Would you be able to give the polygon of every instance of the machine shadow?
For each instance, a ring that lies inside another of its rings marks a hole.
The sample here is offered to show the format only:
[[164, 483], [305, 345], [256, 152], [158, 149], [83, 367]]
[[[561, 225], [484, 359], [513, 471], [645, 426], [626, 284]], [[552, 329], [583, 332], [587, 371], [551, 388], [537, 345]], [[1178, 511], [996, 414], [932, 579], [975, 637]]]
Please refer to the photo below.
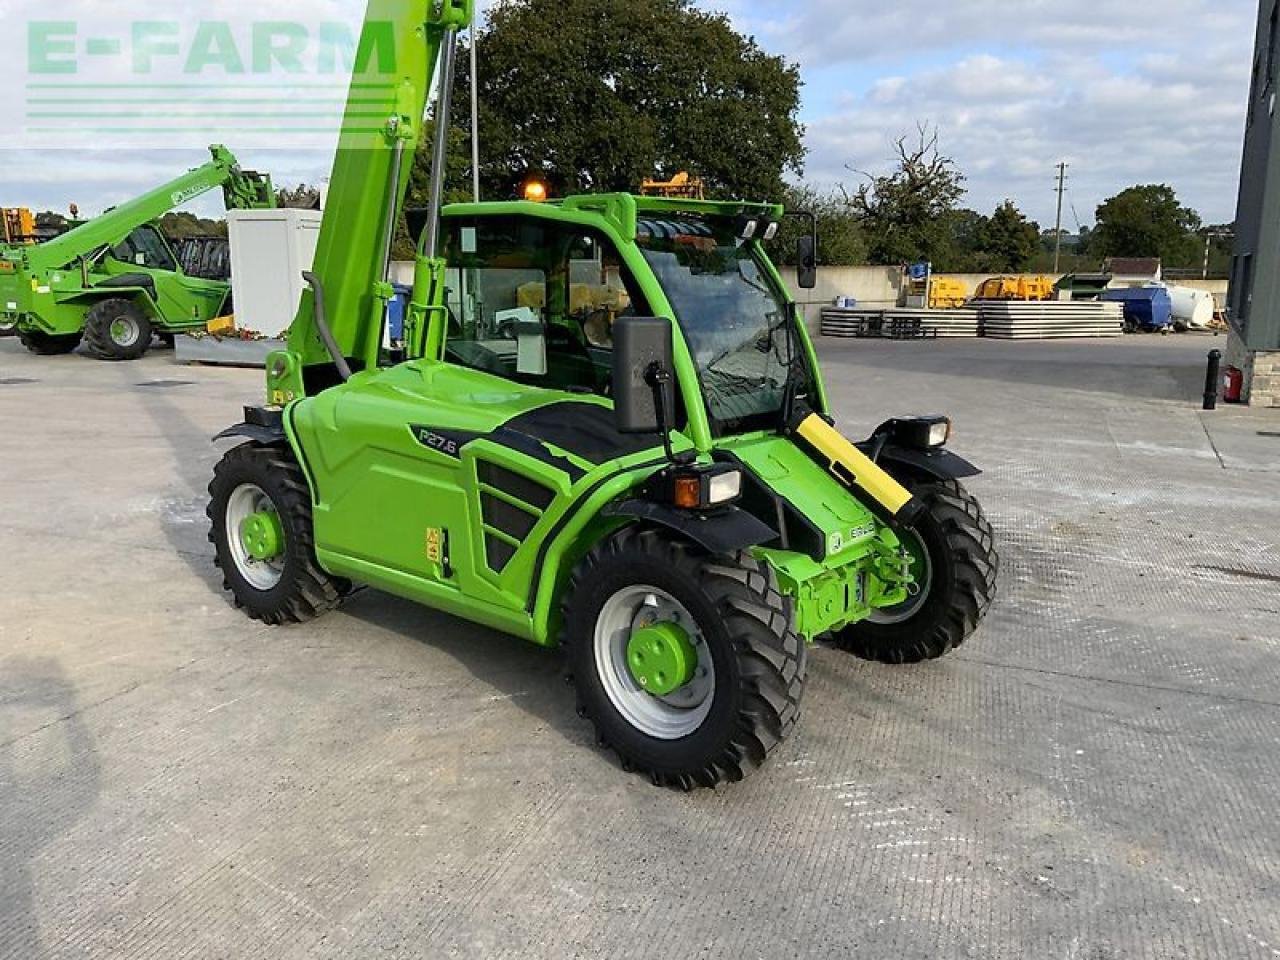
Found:
[[[230, 603], [229, 596], [223, 589], [221, 573], [214, 564], [214, 549], [207, 539], [208, 527], [203, 518], [203, 510], [208, 498], [208, 484], [212, 481], [214, 465], [235, 442], [229, 441], [213, 442], [214, 432], [196, 423], [163, 393], [156, 391], [143, 405], [160, 435], [172, 450], [178, 484], [172, 491], [175, 501], [188, 503], [202, 515], [193, 523], [184, 515], [178, 518], [170, 514], [161, 514], [159, 520], [164, 535], [175, 552], [215, 598]], [[192, 456], [193, 450], [208, 449], [203, 455]], [[238, 419], [233, 412], [227, 425]]]
[[[561, 652], [544, 649], [450, 615], [374, 590], [363, 590], [343, 604], [341, 613], [374, 627], [446, 653], [466, 669], [476, 681], [485, 685], [573, 743], [593, 744], [595, 735], [588, 722], [578, 719], [573, 691], [564, 679], [565, 665]], [[163, 394], [156, 394], [146, 406], [156, 428], [172, 448], [177, 469], [175, 496], [204, 502], [215, 462], [233, 441], [213, 445], [210, 434]], [[231, 604], [230, 595], [222, 589], [222, 576], [213, 561], [213, 548], [207, 541], [205, 524], [176, 523], [162, 516], [161, 525], [169, 544], [218, 601]], [[208, 454], [192, 457], [193, 448], [207, 442]]]
[[410, 642], [442, 652], [463, 667], [476, 682], [492, 689], [496, 697], [507, 700], [572, 743], [587, 744], [595, 742], [590, 723], [577, 717], [574, 692], [566, 679], [567, 664], [562, 651], [540, 647], [487, 628], [376, 590], [365, 590], [346, 602], [340, 612], [365, 625], [397, 635]]
[[101, 777], [94, 738], [82, 720], [75, 690], [56, 659], [15, 657], [5, 660], [0, 675], [0, 811], [0, 850], [5, 851], [4, 866], [0, 873], [0, 928], [5, 931], [0, 950], [6, 957], [34, 960], [44, 956], [36, 899], [34, 863], [43, 849], [73, 827], [92, 808], [99, 794]]

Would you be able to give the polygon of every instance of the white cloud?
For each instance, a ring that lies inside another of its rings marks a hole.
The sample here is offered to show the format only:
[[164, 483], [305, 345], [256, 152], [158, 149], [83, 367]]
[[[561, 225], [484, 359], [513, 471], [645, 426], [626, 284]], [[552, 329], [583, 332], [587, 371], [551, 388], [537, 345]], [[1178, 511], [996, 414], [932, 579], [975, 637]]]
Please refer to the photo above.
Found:
[[[1182, 0], [1160, 5], [1159, 24], [1112, 22], [1095, 4], [1066, 3], [1063, 10], [1036, 2], [999, 4], [974, 0], [952, 4], [943, 17], [918, 0], [882, 9], [857, 0], [835, 4], [819, 0], [803, 13], [763, 30], [763, 34], [790, 41], [808, 69], [838, 73], [832, 63], [864, 49], [873, 59], [887, 56], [883, 48], [872, 51], [854, 36], [893, 29], [913, 38], [916, 52], [933, 47], [924, 67], [893, 73], [837, 100], [834, 110], [810, 119], [808, 178], [823, 183], [852, 180], [846, 166], [876, 170], [888, 164], [893, 138], [913, 130], [917, 121], [930, 121], [942, 130], [943, 146], [969, 178], [969, 204], [985, 210], [1008, 196], [1043, 223], [1052, 223], [1054, 166], [1062, 159], [1071, 163], [1071, 198], [1082, 222], [1091, 223], [1098, 202], [1137, 182], [1168, 182], [1209, 220], [1228, 221], [1233, 218], [1253, 40], [1253, 5], [1245, 0], [1235, 0], [1212, 7], [1198, 0]], [[980, 33], [1000, 38], [1001, 52], [971, 53]], [[833, 22], [825, 33], [813, 28], [837, 6], [846, 13], [846, 26]], [[921, 18], [918, 31], [902, 33], [913, 16]], [[1007, 12], [1020, 6], [1028, 11], [1023, 17]], [[1065, 223], [1075, 226], [1069, 208]]]
[[945, 5], [933, 0], [899, 0], [893, 4], [877, 0], [807, 0], [793, 12], [777, 16], [774, 4], [759, 3], [767, 12], [743, 18], [743, 24], [769, 45], [807, 64], [900, 59], [931, 51], [999, 45], [1009, 49], [1029, 47], [1092, 51], [1109, 48], [1136, 51], [1171, 40], [1178, 46], [1224, 39], [1231, 41], [1245, 33], [1251, 43], [1256, 5], [1249, 0], [1166, 0], [1142, 7], [1099, 0], [949, 0]]

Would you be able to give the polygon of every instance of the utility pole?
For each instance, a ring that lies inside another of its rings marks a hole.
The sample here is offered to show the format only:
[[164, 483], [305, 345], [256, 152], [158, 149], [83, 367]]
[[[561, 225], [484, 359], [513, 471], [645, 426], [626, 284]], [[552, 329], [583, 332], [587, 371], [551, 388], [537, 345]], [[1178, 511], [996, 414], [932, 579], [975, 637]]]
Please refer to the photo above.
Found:
[[1233, 236], [1233, 233], [1228, 231], [1206, 231], [1205, 236], [1205, 246], [1202, 275], [1202, 279], [1207, 280], [1209, 270], [1211, 254], [1211, 245], [1214, 238], [1228, 238]]
[[1055, 230], [1054, 274], [1060, 273], [1060, 265], [1062, 241], [1062, 217], [1066, 178], [1066, 172], [1069, 165], [1065, 162], [1060, 162], [1058, 166], [1057, 189], [1057, 212]]
[[472, 168], [473, 174], [473, 198], [478, 204], [481, 200], [480, 167], [480, 151], [478, 113], [479, 98], [478, 93], [479, 83], [477, 41], [478, 24], [473, 21], [470, 32], [471, 127]]

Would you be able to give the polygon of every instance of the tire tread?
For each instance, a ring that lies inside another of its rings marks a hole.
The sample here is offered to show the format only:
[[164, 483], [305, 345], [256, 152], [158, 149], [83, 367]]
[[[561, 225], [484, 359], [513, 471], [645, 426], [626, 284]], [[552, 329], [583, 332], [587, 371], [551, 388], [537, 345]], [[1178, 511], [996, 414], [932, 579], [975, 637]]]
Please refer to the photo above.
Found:
[[[215, 469], [215, 476], [209, 487], [210, 503], [206, 511], [210, 522], [209, 541], [215, 545], [215, 564], [222, 573], [224, 589], [231, 593], [236, 605], [253, 618], [269, 625], [309, 622], [336, 608], [347, 591], [345, 582], [332, 577], [320, 567], [315, 555], [311, 500], [309, 490], [300, 467], [286, 449], [247, 443], [230, 450]], [[289, 588], [275, 605], [268, 607], [256, 602], [256, 598], [243, 596], [230, 576], [228, 568], [235, 561], [223, 557], [217, 548], [218, 506], [224, 487], [238, 485], [242, 480], [228, 479], [228, 475], [244, 467], [277, 476], [284, 491], [283, 502], [277, 503], [288, 534], [298, 548]]]
[[955, 591], [948, 608], [931, 628], [917, 635], [892, 643], [879, 636], [874, 624], [855, 624], [834, 635], [837, 646], [863, 659], [892, 664], [916, 663], [940, 658], [961, 647], [976, 630], [987, 614], [996, 596], [1000, 562], [996, 547], [994, 530], [976, 498], [956, 480], [912, 484], [913, 491], [928, 504], [954, 561]]
[[592, 636], [573, 636], [569, 627], [575, 620], [574, 603], [601, 564], [631, 551], [642, 551], [697, 584], [722, 620], [739, 662], [741, 705], [732, 733], [716, 754], [684, 769], [671, 769], [648, 763], [611, 738], [577, 684], [579, 715], [592, 722], [598, 743], [617, 754], [622, 765], [646, 774], [655, 784], [687, 790], [741, 780], [764, 763], [770, 753], [790, 734], [799, 720], [807, 670], [808, 645], [795, 633], [791, 600], [782, 594], [771, 570], [745, 553], [732, 558], [710, 558], [691, 545], [652, 528], [628, 527], [596, 546], [577, 566], [564, 593], [562, 645], [569, 649], [573, 662], [575, 644], [592, 644]]

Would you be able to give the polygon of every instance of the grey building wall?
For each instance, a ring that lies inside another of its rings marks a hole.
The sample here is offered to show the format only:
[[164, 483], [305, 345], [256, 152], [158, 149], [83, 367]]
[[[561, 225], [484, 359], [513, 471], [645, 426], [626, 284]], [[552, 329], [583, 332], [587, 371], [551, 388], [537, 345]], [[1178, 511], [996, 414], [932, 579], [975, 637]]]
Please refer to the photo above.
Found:
[[1260, 0], [1236, 226], [1236, 240], [1229, 300], [1230, 315], [1238, 336], [1248, 351], [1280, 350], [1280, 150], [1272, 150], [1273, 143], [1280, 147], [1277, 135], [1280, 100], [1280, 0]]

